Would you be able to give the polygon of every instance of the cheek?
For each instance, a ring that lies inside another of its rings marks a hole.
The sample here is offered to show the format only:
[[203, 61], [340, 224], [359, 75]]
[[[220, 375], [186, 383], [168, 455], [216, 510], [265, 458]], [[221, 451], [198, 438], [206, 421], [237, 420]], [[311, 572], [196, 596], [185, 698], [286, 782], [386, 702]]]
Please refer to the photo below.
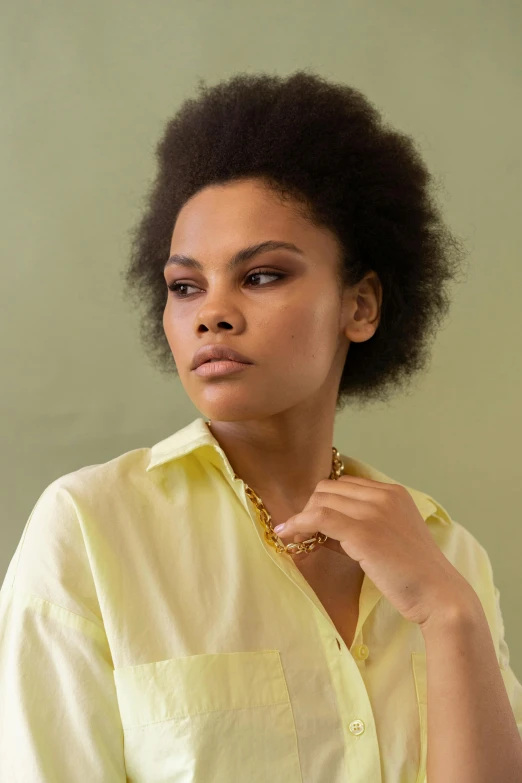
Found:
[[280, 318], [274, 319], [267, 326], [266, 334], [270, 335], [269, 340], [271, 349], [278, 354], [281, 365], [289, 369], [294, 373], [298, 371], [310, 375], [312, 362], [321, 377], [328, 371], [335, 353], [338, 338], [337, 329], [336, 312], [323, 303], [315, 303], [315, 307], [301, 305], [286, 309], [281, 314]]
[[164, 311], [162, 320], [164, 332], [172, 352], [174, 353], [174, 349], [179, 354], [183, 347], [184, 342], [182, 338], [182, 331], [179, 319], [174, 319], [167, 303]]
[[323, 299], [315, 299], [310, 307], [301, 306], [298, 312], [293, 314], [293, 330], [305, 344], [312, 348], [318, 347], [327, 348], [330, 342], [334, 344], [337, 338], [338, 315], [335, 305], [326, 295]]
[[171, 320], [169, 317], [169, 310], [168, 305], [164, 309], [162, 322], [163, 324], [163, 329], [169, 344], [171, 344], [172, 326]]

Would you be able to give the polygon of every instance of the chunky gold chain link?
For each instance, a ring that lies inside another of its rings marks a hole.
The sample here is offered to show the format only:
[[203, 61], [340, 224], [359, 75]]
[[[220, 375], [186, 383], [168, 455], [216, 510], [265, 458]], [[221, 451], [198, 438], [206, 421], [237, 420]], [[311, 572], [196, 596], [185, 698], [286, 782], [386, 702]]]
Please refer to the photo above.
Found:
[[[259, 496], [255, 493], [253, 489], [244, 482], [245, 486], [245, 491], [248, 496], [256, 508], [261, 522], [264, 528], [265, 539], [279, 554], [285, 552], [294, 555], [303, 552], [310, 552], [318, 545], [323, 544], [328, 538], [325, 534], [318, 532], [311, 538], [301, 542], [293, 542], [286, 545], [282, 544], [281, 540], [274, 531], [271, 522], [271, 517]], [[341, 459], [340, 454], [336, 448], [332, 446], [332, 469], [329, 478], [336, 481], [344, 472], [344, 465]], [[235, 473], [233, 478], [241, 480]], [[208, 420], [207, 424], [210, 429], [211, 424]]]

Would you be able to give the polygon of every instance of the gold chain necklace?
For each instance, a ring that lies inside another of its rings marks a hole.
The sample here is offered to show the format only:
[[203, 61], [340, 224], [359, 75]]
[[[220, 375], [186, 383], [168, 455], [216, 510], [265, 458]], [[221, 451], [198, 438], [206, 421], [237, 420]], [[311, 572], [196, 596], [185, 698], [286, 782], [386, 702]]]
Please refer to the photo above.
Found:
[[[275, 548], [278, 554], [285, 552], [292, 554], [298, 554], [302, 552], [309, 552], [313, 550], [317, 544], [323, 544], [328, 538], [325, 534], [318, 532], [311, 538], [301, 542], [293, 542], [286, 545], [282, 544], [280, 539], [274, 531], [271, 522], [271, 517], [259, 496], [254, 492], [255, 491], [244, 482], [246, 493], [253, 503], [258, 511], [260, 520], [265, 529], [265, 538], [269, 544]], [[336, 481], [344, 472], [344, 465], [337, 449], [332, 446], [332, 469], [329, 478]], [[212, 423], [208, 420], [206, 423], [210, 429]], [[233, 478], [241, 480], [235, 473]]]

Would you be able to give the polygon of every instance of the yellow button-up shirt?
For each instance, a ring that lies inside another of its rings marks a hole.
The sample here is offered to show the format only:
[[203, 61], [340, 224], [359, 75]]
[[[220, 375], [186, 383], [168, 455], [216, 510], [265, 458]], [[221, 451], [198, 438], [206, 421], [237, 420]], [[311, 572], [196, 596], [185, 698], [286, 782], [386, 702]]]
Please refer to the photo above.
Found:
[[[289, 554], [279, 554], [267, 543], [254, 506], [204, 419], [199, 418], [151, 448], [137, 448], [105, 463], [82, 468], [52, 481], [35, 504], [11, 561], [0, 592], [0, 780], [4, 783], [375, 783], [424, 783], [426, 774], [427, 732], [426, 653], [421, 628], [403, 618], [368, 578], [363, 579], [356, 635], [349, 650], [323, 606]], [[407, 487], [440, 549], [476, 590], [485, 610], [510, 702], [522, 734], [522, 687], [510, 667], [499, 600], [488, 555], [477, 539], [428, 494]], [[396, 483], [370, 465], [341, 454], [347, 474]]]

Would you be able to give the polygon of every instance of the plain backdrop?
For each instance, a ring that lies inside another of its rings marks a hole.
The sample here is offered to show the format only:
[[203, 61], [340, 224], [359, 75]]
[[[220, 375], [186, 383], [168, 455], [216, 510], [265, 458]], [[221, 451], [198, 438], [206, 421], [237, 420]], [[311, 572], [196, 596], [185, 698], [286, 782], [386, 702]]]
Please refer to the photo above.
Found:
[[499, 589], [514, 672], [522, 679], [522, 568], [521, 384], [522, 270], [520, 247], [522, 100], [522, 5], [518, 2], [381, 0], [280, 2], [91, 0], [87, 2], [14, 0], [3, 3], [0, 45], [1, 110], [0, 115], [2, 305], [0, 309], [2, 437], [0, 571], [2, 579], [33, 506], [44, 488], [59, 476], [163, 439], [201, 414], [189, 400], [179, 380], [155, 372], [139, 344], [138, 319], [122, 296], [120, 272], [129, 258], [129, 231], [139, 217], [145, 192], [155, 172], [154, 148], [167, 120], [193, 91], [200, 76], [212, 84], [239, 71], [288, 73], [308, 65], [327, 78], [348, 83], [363, 91], [394, 126], [414, 137], [433, 175], [443, 184], [442, 207], [448, 223], [470, 249], [467, 282], [453, 286], [452, 310], [437, 338], [429, 371], [418, 377], [411, 392], [357, 414], [347, 408], [337, 417], [334, 444], [343, 452], [369, 462], [396, 480], [431, 494], [488, 549]]

